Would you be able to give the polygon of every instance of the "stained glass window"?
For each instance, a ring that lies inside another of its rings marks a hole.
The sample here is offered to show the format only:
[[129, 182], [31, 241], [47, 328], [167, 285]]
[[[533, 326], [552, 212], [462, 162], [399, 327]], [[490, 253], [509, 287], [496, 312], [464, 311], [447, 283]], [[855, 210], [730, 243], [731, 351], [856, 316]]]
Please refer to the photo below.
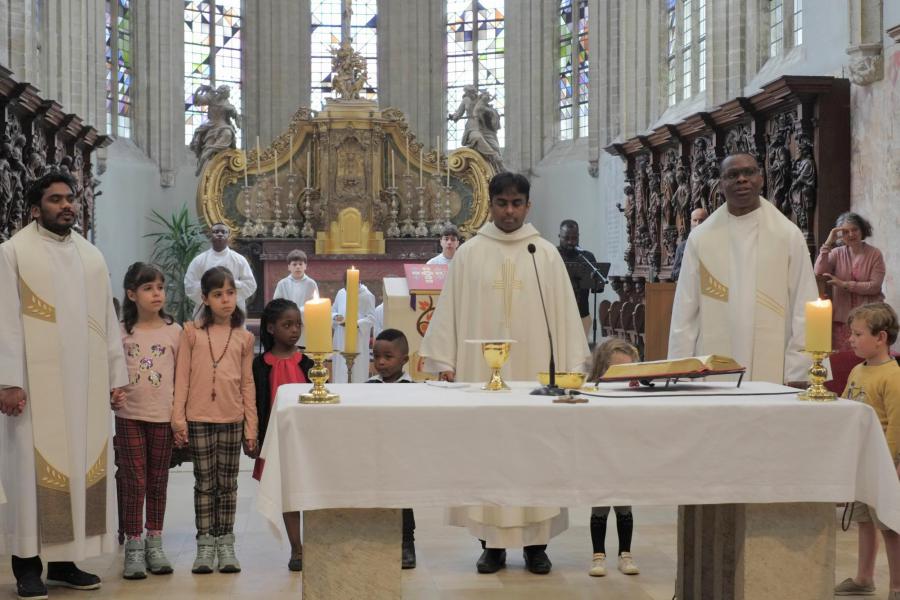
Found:
[[[560, 126], [559, 139], [567, 140], [588, 135], [588, 96], [589, 92], [588, 31], [588, 0], [575, 0], [576, 7], [573, 7], [573, 0], [559, 0], [559, 102]], [[573, 15], [573, 9], [578, 11]]]
[[[190, 143], [195, 129], [205, 120], [206, 106], [194, 106], [194, 93], [201, 84], [215, 87], [226, 85], [230, 87], [230, 102], [241, 112], [241, 0], [185, 0], [184, 22], [185, 104], [185, 143]], [[240, 147], [241, 133], [238, 129], [236, 142]]]
[[107, 0], [106, 7], [106, 88], [107, 110], [107, 134], [123, 137], [131, 137], [131, 89], [132, 70], [131, 47], [131, 23], [130, 0]]
[[559, 96], [560, 125], [559, 136], [561, 140], [569, 140], [573, 138], [574, 125], [573, 102], [574, 93], [573, 86], [574, 71], [572, 58], [573, 50], [572, 19], [572, 0], [561, 0], [560, 4], [559, 43]]
[[[311, 108], [318, 110], [323, 107], [325, 97], [333, 97], [330, 48], [341, 45], [342, 5], [341, 0], [313, 0], [311, 16]], [[352, 4], [352, 14], [350, 20], [350, 32], [353, 47], [367, 59], [368, 82], [361, 96], [373, 100], [377, 99], [377, 0], [355, 0]]]
[[[500, 146], [504, 146], [504, 112], [505, 98], [504, 51], [505, 35], [504, 0], [447, 0], [447, 71], [446, 104], [449, 112], [455, 112], [462, 102], [464, 85], [475, 85], [481, 90], [485, 90], [493, 96], [493, 106], [501, 114], [501, 128], [497, 135]], [[447, 149], [455, 149], [461, 145], [465, 119], [447, 122]]]

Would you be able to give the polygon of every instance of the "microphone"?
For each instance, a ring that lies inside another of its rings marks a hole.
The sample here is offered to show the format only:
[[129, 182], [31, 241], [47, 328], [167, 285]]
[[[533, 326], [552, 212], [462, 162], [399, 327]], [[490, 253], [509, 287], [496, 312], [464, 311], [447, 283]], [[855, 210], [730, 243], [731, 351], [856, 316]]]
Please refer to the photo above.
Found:
[[554, 350], [552, 334], [547, 313], [535, 257], [536, 247], [534, 243], [529, 243], [527, 249], [531, 256], [533, 264], [546, 325], [548, 338], [550, 346], [549, 377], [548, 385], [539, 387], [532, 391], [530, 395], [560, 396], [565, 395], [565, 391], [556, 386], [556, 375]]

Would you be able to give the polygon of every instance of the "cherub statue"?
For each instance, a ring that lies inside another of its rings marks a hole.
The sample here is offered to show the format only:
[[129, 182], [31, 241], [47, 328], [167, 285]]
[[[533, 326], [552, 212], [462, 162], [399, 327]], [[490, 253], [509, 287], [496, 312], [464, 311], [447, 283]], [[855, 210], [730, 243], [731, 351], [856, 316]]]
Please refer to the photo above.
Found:
[[189, 148], [196, 154], [198, 161], [196, 175], [200, 175], [205, 165], [213, 156], [226, 149], [232, 149], [236, 147], [236, 128], [241, 128], [241, 117], [234, 105], [229, 102], [230, 86], [224, 85], [214, 89], [207, 85], [200, 85], [194, 94], [194, 106], [208, 106], [208, 119], [195, 130]]

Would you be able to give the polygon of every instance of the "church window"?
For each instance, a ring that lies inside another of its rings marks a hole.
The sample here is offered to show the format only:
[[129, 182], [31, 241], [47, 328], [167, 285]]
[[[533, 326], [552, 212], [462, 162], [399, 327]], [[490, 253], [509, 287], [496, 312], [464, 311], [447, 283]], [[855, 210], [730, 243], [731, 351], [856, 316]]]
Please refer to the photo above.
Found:
[[707, 77], [707, 0], [666, 0], [666, 54], [665, 95], [666, 105], [671, 106], [706, 90]]
[[[190, 144], [194, 132], [205, 119], [206, 106], [194, 106], [194, 93], [200, 85], [215, 87], [226, 85], [230, 87], [230, 102], [241, 112], [241, 0], [185, 0], [184, 23], [185, 108], [185, 141]], [[238, 129], [236, 143], [241, 146], [241, 133]]]
[[354, 49], [365, 57], [367, 68], [367, 83], [360, 96], [372, 100], [377, 100], [377, 0], [356, 0], [352, 2], [350, 15], [342, 15], [342, 0], [313, 0], [311, 16], [311, 94], [310, 105], [312, 109], [319, 110], [324, 106], [325, 98], [334, 96], [332, 85], [331, 57], [330, 48], [339, 46], [341, 42], [342, 25], [345, 19], [349, 21], [349, 29]]
[[559, 136], [562, 141], [588, 136], [589, 103], [589, 79], [588, 0], [560, 0], [559, 7], [559, 101], [560, 125]]
[[105, 25], [106, 49], [105, 48], [106, 67], [107, 134], [127, 138], [131, 137], [131, 85], [132, 81], [131, 28], [130, 0], [107, 0], [106, 6]]
[[769, 54], [770, 59], [781, 55], [786, 51], [803, 44], [803, 0], [769, 0], [768, 6]]
[[[485, 90], [493, 96], [493, 106], [501, 116], [501, 128], [498, 132], [498, 143], [504, 147], [504, 133], [505, 77], [504, 73], [505, 35], [504, 0], [446, 0], [447, 13], [446, 64], [447, 72], [445, 100], [448, 112], [456, 111], [463, 97], [464, 85], [475, 85], [481, 90]], [[465, 118], [457, 122], [447, 121], [447, 149], [451, 150], [461, 146]]]
[[769, 7], [769, 19], [770, 23], [769, 28], [770, 33], [769, 38], [770, 39], [769, 46], [769, 57], [780, 55], [783, 44], [783, 0], [770, 0]]

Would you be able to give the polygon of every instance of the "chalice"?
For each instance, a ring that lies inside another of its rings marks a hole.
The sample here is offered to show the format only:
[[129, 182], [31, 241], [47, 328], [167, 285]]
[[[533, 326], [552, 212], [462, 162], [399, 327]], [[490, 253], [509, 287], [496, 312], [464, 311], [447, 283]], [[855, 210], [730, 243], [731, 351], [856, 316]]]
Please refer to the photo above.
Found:
[[478, 343], [481, 345], [482, 353], [488, 366], [491, 370], [491, 376], [488, 382], [482, 386], [482, 390], [493, 391], [502, 391], [510, 389], [503, 380], [500, 373], [502, 367], [509, 359], [511, 344], [515, 343], [515, 340], [503, 339], [499, 340], [465, 340], [470, 343]]

